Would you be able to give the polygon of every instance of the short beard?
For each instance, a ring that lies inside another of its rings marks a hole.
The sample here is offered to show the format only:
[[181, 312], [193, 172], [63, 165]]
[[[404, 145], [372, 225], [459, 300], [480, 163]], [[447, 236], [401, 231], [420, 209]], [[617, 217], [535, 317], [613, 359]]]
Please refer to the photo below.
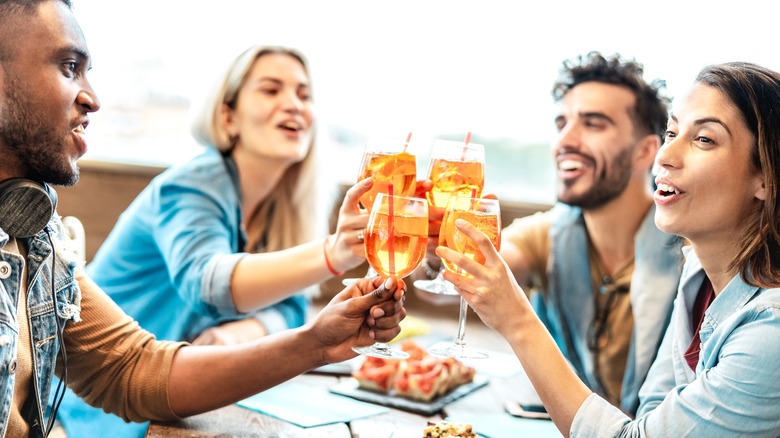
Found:
[[622, 194], [628, 185], [632, 175], [631, 163], [634, 147], [627, 147], [616, 156], [602, 171], [597, 177], [592, 187], [588, 191], [581, 195], [577, 196], [567, 196], [559, 194], [558, 201], [567, 204], [580, 207], [584, 210], [598, 208], [608, 203]]
[[35, 112], [34, 108], [41, 106], [29, 94], [25, 93], [23, 84], [6, 69], [6, 83], [3, 106], [3, 115], [0, 119], [0, 140], [20, 165], [22, 174], [17, 176], [51, 184], [69, 186], [75, 184], [79, 178], [79, 170], [63, 154], [66, 146], [65, 139], [67, 134], [60, 136], [52, 128], [44, 116]]

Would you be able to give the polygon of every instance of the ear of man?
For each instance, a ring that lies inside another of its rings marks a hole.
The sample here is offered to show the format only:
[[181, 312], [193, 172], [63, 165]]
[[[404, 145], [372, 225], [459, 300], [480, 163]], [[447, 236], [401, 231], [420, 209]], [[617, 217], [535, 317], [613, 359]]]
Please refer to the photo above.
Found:
[[661, 138], [656, 134], [648, 134], [638, 140], [634, 152], [633, 167], [635, 171], [645, 172], [651, 169], [654, 163], [657, 153], [661, 146]]

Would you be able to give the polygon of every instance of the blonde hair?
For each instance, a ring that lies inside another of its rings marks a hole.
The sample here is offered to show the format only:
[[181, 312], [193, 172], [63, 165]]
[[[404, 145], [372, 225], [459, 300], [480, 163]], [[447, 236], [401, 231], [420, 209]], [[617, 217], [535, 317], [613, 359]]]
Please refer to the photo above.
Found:
[[[251, 222], [260, 221], [261, 225], [256, 228], [247, 223], [248, 230], [259, 228], [258, 233], [266, 237], [265, 251], [278, 251], [313, 240], [316, 233], [316, 226], [313, 219], [319, 216], [312, 210], [316, 205], [316, 162], [315, 133], [313, 133], [306, 158], [288, 168], [275, 188], [256, 210]], [[221, 112], [224, 104], [234, 109], [239, 92], [244, 85], [248, 75], [255, 63], [260, 57], [271, 54], [282, 54], [290, 56], [300, 62], [309, 77], [309, 70], [305, 57], [294, 49], [277, 46], [258, 46], [251, 47], [236, 57], [203, 100], [200, 106], [193, 114], [191, 129], [192, 134], [197, 141], [207, 146], [216, 148], [224, 155], [230, 154], [236, 139], [231, 138], [222, 122]], [[249, 235], [249, 243], [258, 242], [262, 236]], [[250, 252], [256, 248], [249, 247]]]

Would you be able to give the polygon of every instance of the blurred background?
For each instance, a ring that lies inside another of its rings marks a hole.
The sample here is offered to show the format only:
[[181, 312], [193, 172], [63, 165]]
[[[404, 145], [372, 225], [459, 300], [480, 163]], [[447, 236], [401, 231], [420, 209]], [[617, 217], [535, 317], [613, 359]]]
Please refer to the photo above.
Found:
[[418, 156], [418, 172], [424, 175], [434, 138], [462, 139], [466, 130], [473, 133], [472, 142], [486, 144], [486, 191], [497, 193], [504, 200], [544, 204], [554, 201], [552, 162], [548, 146], [554, 135], [555, 108], [549, 93], [562, 61], [593, 50], [607, 54], [618, 53], [644, 63], [647, 79], [665, 79], [670, 98], [682, 93], [703, 65], [727, 61], [750, 61], [780, 70], [780, 53], [773, 50], [776, 39], [776, 15], [770, 3], [755, 1], [577, 1], [537, 2], [430, 0], [380, 2], [349, 0], [306, 0], [264, 1], [138, 0], [131, 2], [74, 0], [74, 11], [84, 31], [94, 60], [90, 78], [101, 100], [102, 110], [94, 115], [88, 131], [88, 159], [165, 167], [187, 159], [202, 150], [189, 135], [189, 109], [233, 58], [253, 44], [278, 44], [300, 49], [309, 59], [319, 124], [322, 177], [329, 182], [350, 183], [356, 179], [362, 151], [368, 136], [390, 135], [405, 139], [407, 132], [414, 132], [411, 147]]

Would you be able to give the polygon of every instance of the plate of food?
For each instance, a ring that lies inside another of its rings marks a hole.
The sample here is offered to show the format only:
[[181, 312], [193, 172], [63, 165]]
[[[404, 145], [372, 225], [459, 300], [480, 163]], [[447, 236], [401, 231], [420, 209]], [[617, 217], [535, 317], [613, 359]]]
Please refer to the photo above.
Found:
[[331, 392], [361, 400], [429, 416], [438, 413], [449, 403], [488, 384], [488, 377], [477, 375], [474, 369], [453, 358], [431, 355], [413, 340], [407, 340], [401, 345], [401, 349], [409, 353], [411, 358], [400, 360], [392, 360], [370, 357], [366, 357], [361, 366], [352, 373], [352, 378], [345, 380], [330, 388]]

